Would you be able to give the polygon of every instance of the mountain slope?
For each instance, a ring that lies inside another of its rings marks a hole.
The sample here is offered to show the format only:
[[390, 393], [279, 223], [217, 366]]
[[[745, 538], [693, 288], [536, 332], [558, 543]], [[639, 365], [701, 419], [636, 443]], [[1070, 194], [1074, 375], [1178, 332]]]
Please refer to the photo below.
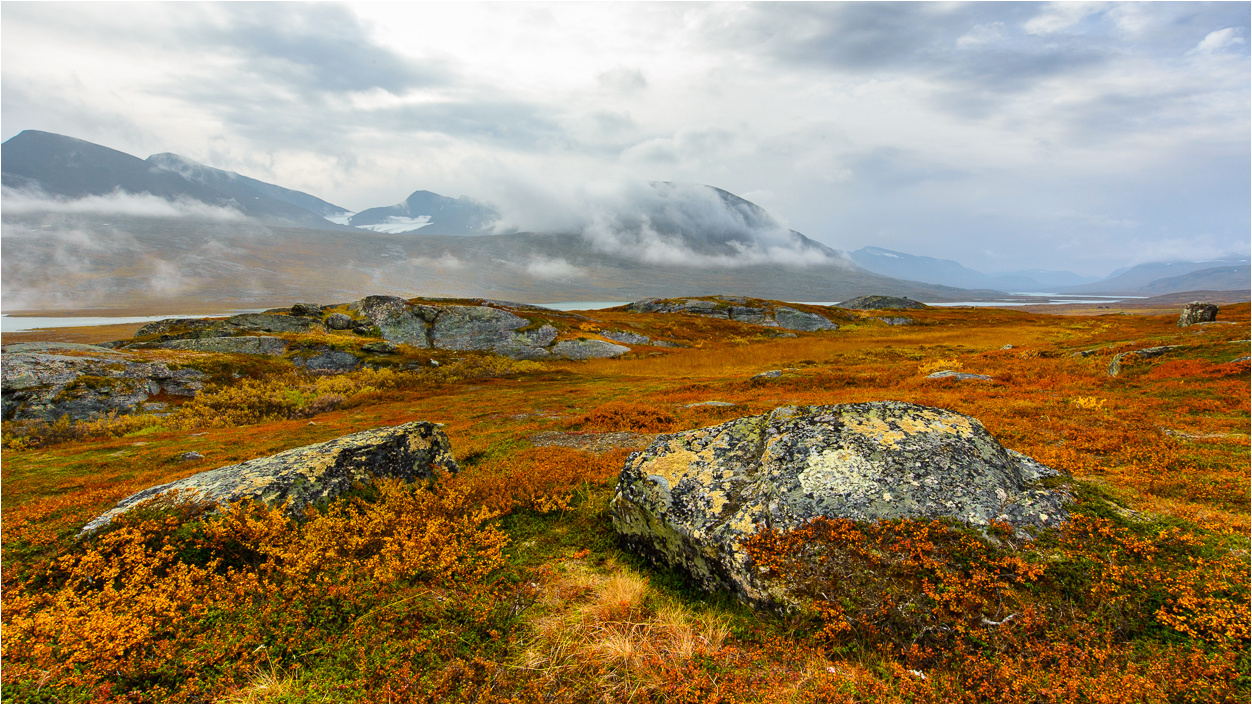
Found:
[[385, 233], [400, 233], [419, 232], [434, 235], [480, 235], [489, 234], [491, 224], [500, 217], [492, 207], [466, 198], [453, 199], [429, 191], [419, 190], [410, 195], [404, 202], [391, 206], [371, 208], [351, 216], [344, 222], [354, 227]]
[[870, 271], [892, 277], [966, 288], [985, 288], [1021, 292], [1053, 291], [1059, 287], [1085, 283], [1092, 280], [1070, 272], [1043, 270], [1027, 270], [994, 274], [988, 274], [966, 267], [955, 260], [941, 259], [898, 252], [876, 247], [865, 247], [848, 254], [852, 261]]
[[[1063, 293], [1088, 294], [1122, 294], [1167, 293], [1162, 291], [1149, 292], [1144, 288], [1158, 280], [1177, 277], [1203, 270], [1250, 264], [1247, 258], [1232, 257], [1224, 259], [1199, 262], [1156, 262], [1137, 265], [1098, 282], [1062, 289]], [[1200, 289], [1213, 287], [1194, 287]]]
[[21, 190], [36, 190], [50, 196], [75, 199], [91, 196], [105, 196], [119, 192], [135, 195], [147, 194], [171, 201], [189, 200], [236, 210], [249, 217], [266, 222], [343, 229], [326, 220], [318, 210], [347, 211], [305, 194], [203, 165], [174, 154], [159, 154], [144, 160], [113, 149], [71, 137], [27, 129], [2, 144], [0, 151], [3, 173], [0, 179], [5, 187]]
[[1201, 290], [1228, 291], [1246, 291], [1252, 288], [1252, 265], [1236, 265], [1198, 270], [1182, 275], [1154, 280], [1140, 289], [1140, 293], [1151, 295], [1158, 295]]

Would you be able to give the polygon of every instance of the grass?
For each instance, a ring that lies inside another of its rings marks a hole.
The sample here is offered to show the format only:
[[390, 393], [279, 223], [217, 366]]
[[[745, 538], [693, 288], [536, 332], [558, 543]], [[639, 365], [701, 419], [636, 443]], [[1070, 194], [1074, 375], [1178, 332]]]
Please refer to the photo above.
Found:
[[[524, 365], [473, 355], [413, 374], [391, 371], [314, 379], [267, 362], [247, 384], [226, 381], [227, 357], [152, 350], [153, 359], [210, 369], [222, 383], [175, 415], [60, 429], [38, 442], [6, 422], [3, 507], [3, 700], [440, 701], [960, 701], [1091, 700], [1246, 701], [1248, 678], [1249, 386], [1248, 363], [1229, 364], [1248, 348], [1248, 304], [1222, 306], [1223, 325], [1178, 330], [1175, 315], [1068, 316], [986, 309], [909, 311], [921, 326], [890, 327], [865, 317], [833, 331], [772, 340], [750, 325], [684, 316], [594, 312], [595, 325], [681, 341], [689, 348], [643, 348], [629, 359]], [[884, 399], [912, 401], [978, 417], [1001, 442], [1071, 474], [1081, 520], [1012, 553], [963, 534], [907, 523], [882, 536], [871, 527], [844, 528], [820, 537], [876, 574], [799, 573], [818, 594], [842, 589], [841, 613], [860, 615], [850, 631], [827, 600], [786, 615], [763, 613], [693, 586], [681, 572], [649, 563], [617, 545], [606, 508], [628, 450], [596, 454], [558, 446], [532, 447], [527, 438], [540, 433], [660, 433], [700, 427], [790, 404], [834, 404]], [[74, 539], [82, 524], [134, 491], [206, 470], [361, 430], [419, 419], [444, 423], [463, 471], [433, 490], [360, 493], [300, 526], [263, 511], [214, 521], [154, 514], [97, 540]], [[1162, 344], [1186, 345], [1171, 356], [1132, 362], [1114, 379], [1105, 372], [1114, 353]], [[925, 379], [936, 368], [988, 374], [991, 383]], [[890, 553], [919, 532], [941, 548], [932, 554]], [[751, 380], [760, 371], [788, 368], [783, 378]], [[923, 584], [945, 586], [939, 597], [918, 591]], [[734, 407], [687, 406], [715, 399]], [[891, 605], [914, 605], [902, 620]], [[343, 401], [310, 407], [331, 393]], [[275, 400], [262, 414], [254, 399]], [[179, 462], [188, 450], [206, 458]]]

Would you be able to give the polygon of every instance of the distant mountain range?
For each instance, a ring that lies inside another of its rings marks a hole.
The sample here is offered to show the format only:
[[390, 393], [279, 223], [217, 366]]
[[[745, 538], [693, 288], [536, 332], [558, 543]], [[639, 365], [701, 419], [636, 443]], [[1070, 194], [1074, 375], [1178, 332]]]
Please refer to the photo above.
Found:
[[[3, 291], [6, 308], [95, 307], [177, 300], [234, 303], [316, 296], [345, 299], [372, 293], [485, 296], [527, 301], [576, 300], [633, 300], [648, 296], [734, 293], [788, 300], [835, 301], [866, 294], [906, 296], [917, 300], [946, 301], [1001, 298], [1005, 291], [1160, 295], [1192, 289], [1247, 290], [1247, 258], [1211, 262], [1138, 265], [1099, 281], [1069, 272], [1034, 270], [985, 274], [955, 262], [866, 246], [848, 255], [782, 226], [758, 205], [715, 187], [655, 181], [637, 204], [605, 217], [600, 233], [493, 233], [501, 216], [490, 204], [418, 190], [401, 203], [354, 212], [308, 194], [213, 167], [167, 152], [143, 159], [75, 138], [29, 129], [5, 142], [0, 149], [4, 200]], [[139, 208], [93, 211], [73, 204], [131, 198], [179, 206], [149, 212]]]
[[1106, 278], [1086, 277], [1067, 271], [1032, 270], [987, 274], [965, 267], [957, 261], [920, 256], [873, 247], [865, 247], [848, 254], [855, 263], [872, 272], [898, 278], [959, 287], [995, 289], [1018, 293], [1037, 293], [1152, 296], [1189, 291], [1244, 291], [1252, 288], [1252, 271], [1248, 258], [1234, 256], [1217, 260], [1193, 262], [1147, 263], [1117, 270]]
[[875, 247], [864, 247], [848, 254], [854, 262], [870, 271], [889, 276], [965, 288], [979, 288], [996, 289], [1011, 292], [1054, 292], [1061, 288], [1097, 281], [1097, 277], [1085, 277], [1068, 271], [1024, 270], [994, 274], [987, 274], [965, 267], [956, 261], [908, 254]]

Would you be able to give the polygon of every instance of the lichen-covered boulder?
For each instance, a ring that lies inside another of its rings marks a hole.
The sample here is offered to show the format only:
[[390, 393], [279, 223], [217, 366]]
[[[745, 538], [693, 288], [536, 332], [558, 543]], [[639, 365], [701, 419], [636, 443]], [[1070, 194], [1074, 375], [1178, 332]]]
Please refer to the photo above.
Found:
[[327, 316], [325, 322], [326, 326], [330, 329], [339, 331], [351, 329], [353, 325], [353, 319], [349, 316], [343, 313], [336, 312]]
[[415, 306], [398, 297], [388, 296], [368, 296], [352, 304], [350, 308], [378, 327], [385, 339], [390, 342], [406, 344], [421, 348], [431, 347], [429, 325], [434, 319], [438, 309], [428, 306]]
[[926, 304], [903, 297], [897, 297], [876, 295], [860, 296], [836, 305], [841, 308], [861, 310], [904, 309], [920, 309], [929, 308]]
[[1215, 321], [1219, 310], [1218, 306], [1211, 303], [1195, 301], [1185, 305], [1177, 323], [1178, 327], [1185, 327], [1201, 323]]
[[766, 415], [745, 417], [700, 430], [660, 436], [646, 451], [632, 455], [622, 472], [610, 509], [613, 523], [625, 545], [655, 560], [685, 569], [707, 589], [728, 588], [753, 604], [772, 605], [782, 598], [757, 577], [742, 542], [766, 526], [781, 530], [796, 528], [817, 517], [873, 521], [892, 518], [950, 518], [981, 527], [999, 519], [1017, 527], [1047, 527], [1066, 519], [1066, 493], [1035, 486], [1040, 476], [1056, 472], [1004, 447], [974, 418], [944, 410], [896, 401], [815, 407], [781, 407]]
[[71, 420], [91, 419], [109, 412], [126, 413], [145, 410], [150, 398], [162, 393], [178, 396], [193, 396], [202, 388], [204, 373], [190, 369], [171, 369], [164, 363], [136, 362], [105, 348], [87, 349], [95, 346], [46, 346], [47, 351], [61, 348], [78, 353], [89, 352], [97, 354], [66, 355], [49, 352], [16, 352], [17, 346], [7, 346], [0, 362], [0, 397], [3, 401], [4, 420], [35, 419], [54, 420], [66, 415]]
[[359, 432], [326, 442], [292, 449], [274, 455], [199, 473], [184, 479], [143, 490], [124, 499], [114, 508], [86, 524], [79, 535], [93, 533], [146, 500], [176, 492], [178, 501], [201, 501], [222, 504], [249, 499], [275, 506], [285, 503], [290, 516], [302, 518], [309, 506], [328, 501], [360, 483], [369, 484], [373, 478], [386, 477], [410, 481], [436, 478], [443, 472], [455, 474], [459, 469], [451, 451], [451, 445], [439, 424], [417, 421], [393, 427], [386, 427]]
[[801, 311], [787, 307], [777, 307], [773, 313], [778, 326], [788, 330], [795, 330], [808, 332], [824, 330], [835, 330], [839, 327], [832, 323], [828, 319], [816, 314]]
[[266, 313], [250, 313], [232, 316], [226, 319], [225, 323], [236, 327], [243, 331], [281, 333], [304, 333], [325, 330], [321, 322], [310, 318]]

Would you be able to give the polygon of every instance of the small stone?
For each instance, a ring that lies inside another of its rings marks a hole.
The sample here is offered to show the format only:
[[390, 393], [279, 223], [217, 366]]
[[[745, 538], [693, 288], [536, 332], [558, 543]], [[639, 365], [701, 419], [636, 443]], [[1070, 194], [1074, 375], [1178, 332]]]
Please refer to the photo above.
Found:
[[332, 330], [347, 330], [353, 327], [353, 322], [350, 316], [342, 313], [333, 313], [326, 317], [326, 326]]
[[201, 460], [206, 456], [194, 451], [190, 451], [184, 453], [179, 456], [179, 460], [184, 462], [188, 461]]
[[927, 379], [940, 379], [951, 378], [960, 381], [990, 381], [994, 378], [986, 375], [956, 372], [951, 370], [943, 370], [927, 375]]
[[1007, 344], [1003, 346], [1002, 346], [1001, 350], [1009, 350], [1014, 348], [1011, 344]]
[[377, 354], [391, 354], [398, 351], [398, 346], [387, 341], [372, 341], [361, 346], [361, 351]]

